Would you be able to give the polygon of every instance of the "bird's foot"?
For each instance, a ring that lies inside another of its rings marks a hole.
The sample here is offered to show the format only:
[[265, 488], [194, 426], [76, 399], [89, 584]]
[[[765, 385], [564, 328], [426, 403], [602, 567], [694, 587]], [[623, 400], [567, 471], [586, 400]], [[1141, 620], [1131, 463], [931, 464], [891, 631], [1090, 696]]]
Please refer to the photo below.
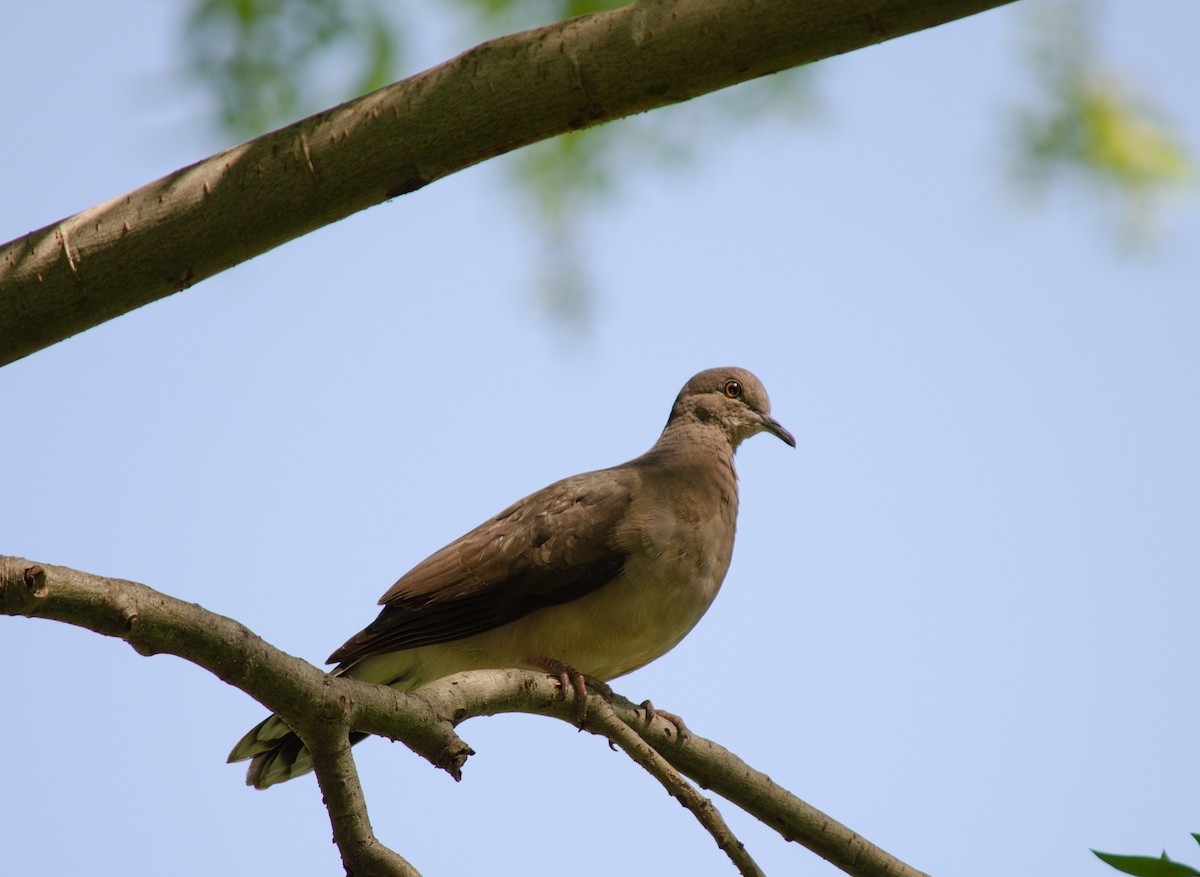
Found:
[[691, 733], [681, 717], [673, 713], [655, 708], [651, 701], [647, 699], [640, 705], [646, 715], [645, 722], [648, 726], [657, 716], [664, 719], [676, 728], [678, 742], [686, 742], [691, 738]]
[[551, 659], [537, 659], [533, 663], [546, 671], [559, 681], [564, 695], [569, 689], [574, 692], [577, 704], [577, 716], [581, 730], [587, 718], [587, 698], [589, 687], [607, 701], [611, 702], [613, 695], [612, 688], [600, 679], [580, 673], [573, 667], [565, 662]]

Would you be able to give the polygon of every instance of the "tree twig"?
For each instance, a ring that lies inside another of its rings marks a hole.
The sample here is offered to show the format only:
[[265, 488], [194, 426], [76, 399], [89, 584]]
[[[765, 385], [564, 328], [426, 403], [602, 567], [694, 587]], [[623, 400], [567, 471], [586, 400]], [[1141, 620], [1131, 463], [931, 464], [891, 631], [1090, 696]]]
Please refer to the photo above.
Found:
[[660, 723], [649, 726], [637, 721], [638, 707], [626, 701], [621, 707], [622, 719], [685, 775], [737, 805], [776, 831], [787, 840], [797, 842], [853, 877], [929, 877], [925, 873], [903, 862], [870, 842], [846, 826], [774, 783], [769, 776], [752, 768], [736, 755], [713, 741], [693, 735], [684, 746]]
[[765, 877], [762, 871], [726, 823], [717, 808], [680, 775], [668, 761], [633, 730], [608, 703], [593, 696], [589, 711], [589, 725], [594, 721], [605, 735], [664, 786], [668, 793], [677, 799], [711, 835], [721, 850], [725, 852], [744, 877]]

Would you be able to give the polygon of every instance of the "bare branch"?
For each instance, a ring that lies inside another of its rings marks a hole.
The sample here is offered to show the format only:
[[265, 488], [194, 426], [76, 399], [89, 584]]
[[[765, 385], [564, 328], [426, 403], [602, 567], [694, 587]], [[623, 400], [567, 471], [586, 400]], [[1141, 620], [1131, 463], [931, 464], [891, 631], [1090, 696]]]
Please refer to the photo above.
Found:
[[[602, 733], [619, 746], [637, 763], [658, 780], [672, 796], [688, 809], [715, 840], [719, 848], [727, 854], [744, 877], [765, 877], [760, 868], [726, 823], [714, 804], [685, 781], [664, 757], [635, 733], [610, 705], [601, 700], [589, 707], [589, 720], [594, 720]], [[635, 716], [632, 721], [636, 723], [641, 720]]]
[[[304, 740], [312, 755], [315, 773], [329, 814], [335, 841], [341, 853], [346, 874], [355, 877], [419, 877], [419, 872], [401, 856], [381, 843], [375, 836], [369, 820], [365, 799], [351, 750], [348, 725], [342, 722], [328, 724], [328, 733], [318, 738], [308, 738]], [[333, 711], [344, 716], [345, 709]]]
[[[309, 747], [347, 873], [385, 877], [416, 875], [411, 865], [374, 838], [350, 749], [348, 731], [361, 730], [397, 739], [456, 778], [472, 751], [453, 729], [468, 718], [506, 712], [523, 712], [550, 716], [574, 724], [578, 712], [571, 698], [564, 698], [556, 681], [543, 674], [519, 670], [495, 670], [456, 674], [410, 693], [329, 675], [303, 661], [281, 652], [235, 621], [129, 581], [101, 577], [11, 557], [0, 557], [0, 613], [58, 620], [124, 639], [142, 654], [169, 653], [198, 664], [280, 714]], [[855, 877], [925, 877], [779, 786], [720, 746], [694, 734], [682, 745], [673, 726], [660, 718], [646, 726], [641, 709], [618, 697], [615, 707], [593, 697], [587, 730], [607, 736], [650, 772], [699, 819], [745, 875], [760, 873], [709, 802], [676, 774], [676, 770], [742, 808], [790, 840], [795, 840]]]
[[[615, 706], [619, 718], [664, 757], [678, 771], [745, 810], [788, 840], [797, 842], [854, 877], [928, 877], [778, 785], [720, 745], [692, 733], [686, 743], [679, 743], [675, 726], [660, 717], [647, 726], [641, 707], [617, 696]], [[552, 679], [522, 670], [464, 672], [436, 682], [415, 693], [436, 704], [435, 711], [460, 723], [470, 717], [515, 711], [554, 716], [572, 723], [576, 714], [574, 706], [553, 698], [558, 686]], [[527, 691], [528, 700], [520, 700]]]
[[435, 763], [452, 760], [445, 752], [470, 752], [446, 722], [433, 731], [417, 700], [414, 709], [405, 709], [404, 694], [386, 688], [355, 683], [351, 685], [278, 650], [235, 621], [129, 581], [95, 576], [66, 568], [37, 564], [18, 558], [0, 556], [0, 614], [54, 619], [123, 639], [142, 655], [171, 653], [199, 665], [282, 715], [310, 748], [338, 847], [348, 874], [370, 877], [417, 877], [418, 872], [400, 856], [380, 843], [372, 832], [348, 739], [349, 702], [376, 713], [393, 707], [392, 728], [401, 731], [412, 748]]
[[107, 320], [185, 288], [306, 233], [485, 160], [547, 138], [688, 99], [744, 81], [873, 44], [1002, 5], [1011, 0], [874, 0], [870, 2], [747, 2], [740, 0], [642, 0], [628, 5], [490, 41], [432, 69], [216, 155], [0, 247], [0, 366]]
[[626, 702], [621, 714], [626, 723], [669, 759], [675, 767], [701, 785], [734, 803], [776, 831], [787, 840], [796, 841], [848, 874], [858, 877], [929, 877], [924, 873], [910, 866], [871, 843], [852, 830], [776, 784], [767, 775], [752, 768], [737, 756], [718, 744], [693, 734], [685, 745], [680, 745], [666, 722], [657, 722], [648, 727], [636, 721], [638, 707]]

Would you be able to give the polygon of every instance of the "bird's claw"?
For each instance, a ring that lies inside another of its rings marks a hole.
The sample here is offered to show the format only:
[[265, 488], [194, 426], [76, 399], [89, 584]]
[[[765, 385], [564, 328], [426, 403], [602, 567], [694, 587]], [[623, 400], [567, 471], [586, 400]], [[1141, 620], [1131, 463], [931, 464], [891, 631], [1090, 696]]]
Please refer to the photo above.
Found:
[[655, 708], [651, 701], [647, 699], [640, 706], [645, 712], [645, 722], [648, 727], [656, 717], [661, 717], [676, 728], [678, 742], [686, 742], [691, 738], [691, 733], [681, 717], [673, 713]]
[[[609, 703], [613, 702], [614, 694], [612, 688], [603, 680], [580, 673], [573, 667], [565, 662], [552, 659], [539, 659], [531, 663], [547, 672], [558, 681], [564, 698], [567, 691], [573, 691], [576, 699], [577, 709], [577, 719], [580, 730], [584, 729], [588, 714], [588, 692], [589, 688]], [[648, 727], [656, 717], [661, 717], [676, 729], [677, 739], [680, 743], [689, 741], [691, 734], [682, 718], [676, 714], [655, 708], [650, 700], [645, 700], [640, 706], [645, 712], [645, 723]]]
[[590, 688], [607, 701], [612, 702], [613, 690], [602, 680], [580, 673], [567, 663], [556, 660], [544, 659], [534, 662], [559, 681], [564, 697], [569, 689], [574, 692], [577, 705], [577, 718], [581, 731], [586, 723], [588, 711], [588, 689]]

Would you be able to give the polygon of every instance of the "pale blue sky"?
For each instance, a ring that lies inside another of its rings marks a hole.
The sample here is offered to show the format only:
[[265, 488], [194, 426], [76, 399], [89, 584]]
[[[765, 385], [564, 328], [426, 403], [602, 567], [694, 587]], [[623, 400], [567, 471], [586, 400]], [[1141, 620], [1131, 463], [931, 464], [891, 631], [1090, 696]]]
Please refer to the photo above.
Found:
[[[621, 195], [585, 220], [585, 246], [599, 303], [589, 336], [556, 330], [528, 292], [539, 248], [495, 161], [300, 239], [216, 278], [0, 370], [9, 425], [0, 441], [8, 500], [0, 510], [0, 551], [141, 582], [238, 619], [286, 651], [317, 661], [375, 616], [375, 600], [409, 566], [516, 498], [556, 478], [634, 457], [654, 441], [680, 384], [703, 367], [737, 363], [758, 373], [799, 449], [758, 437], [739, 452], [743, 505], [733, 567], [714, 609], [676, 651], [615, 685], [634, 700], [650, 697], [799, 795], [916, 866], [938, 875], [1112, 875], [1087, 848], [1200, 858], [1186, 832], [1200, 830], [1195, 643], [1200, 607], [1200, 215], [1194, 193], [1165, 214], [1166, 233], [1153, 257], [1117, 249], [1093, 199], [1062, 194], [1031, 210], [1006, 188], [1000, 115], [1025, 89], [1017, 54], [1022, 4], [822, 64], [825, 113], [813, 126], [760, 125], [710, 146], [686, 171], [630, 165]], [[0, 618], [7, 709], [0, 766], [0, 871], [59, 875], [117, 867], [125, 874], [340, 873], [313, 778], [258, 793], [223, 758], [262, 707], [175, 657], [140, 658], [124, 644], [51, 622]], [[428, 875], [508, 873], [599, 875], [616, 868], [704, 875], [735, 873], [704, 832], [646, 776], [601, 741], [546, 719], [506, 717], [468, 722], [460, 730], [477, 752], [458, 785], [399, 746], [372, 740], [356, 749], [376, 832]], [[7, 13], [0, 73], [9, 84], [0, 154], [0, 239], [6, 240], [151, 180], [217, 149], [195, 98], [174, 96], [178, 19], [170, 4], [18, 4]], [[1168, 109], [1194, 149], [1200, 140], [1195, 44], [1200, 6], [1179, 0], [1146, 6], [1108, 4], [1102, 33], [1109, 58]], [[828, 875], [834, 869], [727, 806], [722, 811], [768, 874]], [[466, 47], [449, 42], [421, 55], [428, 63]]]

